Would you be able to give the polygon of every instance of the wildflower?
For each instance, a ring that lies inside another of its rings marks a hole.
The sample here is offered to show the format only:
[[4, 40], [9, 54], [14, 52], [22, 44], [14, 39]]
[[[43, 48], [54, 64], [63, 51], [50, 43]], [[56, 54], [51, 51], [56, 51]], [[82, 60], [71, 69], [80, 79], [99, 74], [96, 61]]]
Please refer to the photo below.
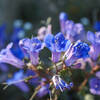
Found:
[[30, 48], [31, 40], [29, 38], [25, 38], [19, 41], [19, 45], [22, 50], [24, 54], [28, 54], [30, 50]]
[[98, 56], [99, 58], [100, 52], [100, 32], [96, 32], [95, 35], [93, 32], [89, 31], [88, 31], [87, 35], [87, 39], [91, 42], [90, 51], [89, 53], [91, 58], [94, 60], [97, 60]]
[[68, 85], [66, 82], [61, 79], [59, 75], [54, 75], [56, 76], [53, 76], [52, 80], [54, 84], [54, 87], [55, 85], [56, 89], [60, 89], [61, 91], [62, 92], [63, 92], [65, 88], [70, 89], [72, 86], [73, 88], [73, 83], [72, 82]]
[[65, 12], [61, 12], [59, 16], [60, 23], [61, 31], [64, 35], [65, 33], [65, 24], [68, 18], [68, 16]]
[[23, 71], [24, 70], [19, 70], [21, 71], [16, 72], [11, 79], [9, 79], [6, 81], [9, 87], [9, 85], [14, 85], [20, 89], [20, 90], [24, 92], [28, 92], [29, 90], [28, 86], [27, 85], [23, 80], [26, 76], [25, 75]]
[[24, 52], [25, 53], [27, 53], [30, 57], [31, 62], [33, 65], [37, 65], [39, 62], [39, 51], [43, 49], [43, 47], [44, 47], [42, 42], [35, 37], [31, 39], [26, 38], [21, 40], [20, 40], [19, 44], [22, 49]]
[[88, 45], [88, 44], [85, 43], [80, 41], [77, 41], [71, 48], [70, 52], [67, 53], [69, 54], [66, 54], [67, 59], [65, 60], [66, 66], [71, 66], [74, 62], [75, 64], [75, 61], [81, 58], [85, 58], [89, 56], [88, 53], [90, 49]]
[[39, 90], [37, 94], [38, 97], [40, 98], [48, 94], [49, 94], [49, 84], [42, 86]]
[[100, 95], [100, 79], [96, 77], [92, 78], [91, 78], [89, 82], [90, 88], [90, 92], [95, 95]]
[[37, 35], [38, 39], [43, 40], [44, 40], [45, 36], [45, 35], [53, 33], [52, 32], [52, 26], [50, 24], [46, 27], [44, 26], [39, 29], [38, 32], [38, 37]]
[[[39, 77], [34, 77], [36, 78], [33, 78], [28, 81], [31, 85], [35, 86], [39, 85]], [[32, 70], [30, 70], [28, 69], [25, 74], [28, 78], [30, 76], [35, 76], [37, 74]]]
[[100, 21], [96, 21], [93, 26], [93, 27], [96, 31], [100, 31]]
[[100, 78], [100, 71], [97, 71], [96, 73], [96, 77]]
[[52, 61], [55, 63], [59, 61], [61, 52], [63, 52], [67, 50], [71, 43], [70, 41], [65, 39], [63, 34], [59, 32], [58, 35], [57, 33], [55, 37], [51, 34], [46, 35], [45, 39], [44, 40], [46, 46], [52, 53]]
[[65, 34], [64, 34], [66, 38], [67, 39], [71, 40], [73, 42], [79, 40], [79, 39], [84, 40], [85, 40], [85, 32], [84, 28], [82, 24], [78, 23], [75, 24], [72, 20], [67, 20], [65, 26]]
[[14, 44], [12, 48], [11, 47], [11, 52], [18, 58], [22, 60], [24, 59], [24, 55], [22, 50], [21, 49], [18, 45]]
[[49, 88], [50, 87], [49, 84], [46, 84], [46, 79], [44, 78], [43, 77], [40, 84], [41, 88], [38, 90], [37, 95], [39, 98], [40, 98], [48, 94], [49, 94], [50, 91]]
[[7, 63], [12, 65], [18, 68], [23, 68], [25, 64], [24, 63], [24, 62], [19, 59], [12, 54], [11, 49], [13, 45], [13, 43], [12, 43], [8, 44], [8, 46], [6, 48], [1, 50], [0, 55], [0, 63]]
[[68, 21], [70, 22], [66, 22], [66, 38], [72, 41], [73, 42], [79, 40], [85, 40], [85, 32], [84, 28], [82, 24], [78, 23], [75, 24], [73, 21]]
[[7, 72], [9, 70], [7, 65], [3, 63], [0, 63], [0, 70], [4, 72]]

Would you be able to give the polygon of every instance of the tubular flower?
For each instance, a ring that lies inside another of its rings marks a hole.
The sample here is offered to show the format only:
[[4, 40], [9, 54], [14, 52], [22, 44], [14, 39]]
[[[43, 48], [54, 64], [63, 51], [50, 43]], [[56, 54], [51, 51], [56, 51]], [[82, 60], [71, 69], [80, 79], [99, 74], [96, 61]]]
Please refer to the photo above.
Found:
[[35, 37], [31, 39], [26, 38], [21, 40], [20, 40], [19, 44], [22, 49], [24, 52], [24, 53], [29, 55], [30, 57], [31, 62], [33, 65], [37, 65], [39, 62], [39, 51], [43, 49], [43, 47], [44, 47], [42, 42]]
[[52, 53], [52, 60], [54, 63], [59, 61], [61, 52], [62, 52], [66, 51], [69, 47], [71, 43], [70, 41], [65, 39], [63, 34], [59, 32], [58, 35], [57, 33], [55, 37], [51, 34], [46, 35], [45, 39], [44, 40], [46, 46]]
[[79, 40], [79, 39], [84, 40], [85, 40], [85, 31], [83, 25], [80, 23], [75, 23], [71, 20], [67, 20], [65, 23], [64, 28], [64, 35], [66, 38], [67, 39], [71, 40], [73, 42]]
[[12, 78], [7, 80], [8, 81], [6, 81], [8, 85], [14, 85], [20, 89], [20, 90], [24, 92], [28, 92], [29, 90], [28, 86], [26, 85], [28, 84], [24, 84], [26, 83], [20, 80], [22, 80], [26, 77], [23, 70], [19, 70], [21, 71], [16, 72]]
[[68, 18], [68, 16], [65, 12], [61, 12], [59, 16], [60, 25], [61, 29], [61, 32], [65, 34], [65, 24]]
[[10, 49], [12, 48], [13, 44], [14, 43], [9, 43], [11, 44], [7, 44], [9, 45], [5, 48], [7, 49], [2, 49], [0, 53], [0, 63], [7, 63], [12, 65], [18, 68], [23, 68], [25, 64], [23, 64], [25, 63], [13, 55]]
[[91, 93], [96, 95], [100, 95], [100, 79], [96, 77], [92, 78], [91, 78], [89, 82], [90, 87], [90, 91]]
[[49, 94], [50, 90], [49, 91], [50, 85], [48, 84], [46, 84], [46, 79], [44, 78], [43, 77], [40, 84], [41, 88], [38, 90], [37, 95], [39, 98], [40, 98], [48, 94]]
[[60, 89], [61, 91], [62, 92], [63, 92], [65, 88], [70, 89], [72, 86], [73, 88], [73, 83], [72, 82], [69, 84], [68, 84], [64, 81], [61, 79], [59, 75], [54, 75], [56, 76], [53, 76], [52, 80], [56, 89]]
[[80, 41], [77, 41], [71, 48], [70, 52], [67, 53], [69, 54], [66, 54], [67, 59], [65, 60], [66, 66], [71, 66], [74, 62], [75, 64], [75, 61], [81, 58], [85, 58], [90, 56], [89, 55], [88, 53], [90, 49], [88, 45], [88, 44], [85, 43]]
[[51, 34], [52, 32], [52, 27], [50, 23], [47, 27], [44, 26], [39, 29], [38, 32], [38, 37], [37, 35], [38, 39], [43, 40], [44, 40], [46, 34]]
[[90, 53], [89, 51], [90, 56], [93, 60], [97, 60], [98, 56], [99, 58], [100, 52], [100, 32], [96, 32], [95, 35], [93, 32], [89, 31], [88, 31], [87, 35], [87, 39], [91, 42]]

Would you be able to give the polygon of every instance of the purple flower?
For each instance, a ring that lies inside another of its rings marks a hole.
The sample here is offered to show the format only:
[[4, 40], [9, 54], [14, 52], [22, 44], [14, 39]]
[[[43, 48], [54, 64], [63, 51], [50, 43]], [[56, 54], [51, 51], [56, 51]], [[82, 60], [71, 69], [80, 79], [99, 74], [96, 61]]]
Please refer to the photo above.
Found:
[[96, 21], [94, 24], [93, 28], [97, 31], [100, 31], [100, 21]]
[[95, 35], [93, 32], [89, 31], [88, 31], [87, 35], [87, 39], [91, 42], [90, 54], [89, 52], [91, 58], [94, 60], [97, 60], [98, 56], [99, 58], [100, 52], [100, 32], [96, 32]]
[[[37, 78], [33, 78], [28, 81], [30, 84], [35, 86], [39, 85], [39, 77], [35, 77]], [[35, 76], [37, 74], [32, 70], [27, 70], [25, 74], [28, 78], [30, 76]]]
[[31, 41], [29, 38], [25, 38], [19, 41], [19, 43], [20, 48], [21, 48], [25, 55], [28, 54], [29, 54], [30, 49]]
[[7, 65], [3, 63], [0, 63], [0, 70], [4, 71], [2, 72], [7, 72], [9, 70]]
[[100, 78], [100, 71], [97, 71], [96, 73], [96, 77]]
[[77, 41], [74, 45], [70, 47], [70, 51], [69, 52], [68, 51], [66, 55], [67, 59], [65, 60], [66, 66], [71, 66], [74, 62], [75, 64], [75, 61], [81, 58], [85, 58], [89, 56], [88, 53], [90, 49], [88, 45], [88, 44], [85, 43], [80, 41]]
[[16, 57], [20, 59], [24, 59], [24, 55], [23, 52], [19, 46], [15, 44], [11, 49], [11, 51]]
[[19, 70], [21, 71], [16, 72], [12, 78], [7, 80], [6, 83], [7, 81], [8, 87], [10, 85], [14, 85], [18, 87], [21, 91], [26, 92], [30, 91], [29, 90], [28, 86], [27, 85], [24, 81], [20, 81], [22, 80], [26, 77], [23, 71], [24, 70]]
[[21, 40], [20, 40], [19, 44], [21, 48], [24, 52], [25, 53], [27, 53], [30, 57], [31, 62], [33, 65], [37, 65], [39, 62], [39, 53], [43, 48], [44, 47], [42, 42], [35, 37], [31, 39], [26, 38]]
[[81, 40], [85, 40], [85, 32], [84, 28], [82, 24], [78, 23], [75, 24], [73, 21], [69, 20], [67, 20], [65, 26], [65, 37], [73, 42], [74, 41]]
[[37, 96], [40, 98], [48, 94], [49, 94], [50, 90], [49, 89], [49, 84], [48, 84], [41, 86], [41, 87], [38, 91]]
[[46, 95], [49, 94], [50, 90], [49, 89], [50, 85], [48, 84], [46, 84], [46, 79], [44, 78], [42, 78], [40, 86], [42, 87], [38, 90], [37, 95], [40, 99], [41, 98]]
[[72, 82], [68, 85], [66, 82], [61, 79], [59, 75], [54, 75], [56, 76], [53, 76], [52, 80], [54, 84], [54, 87], [55, 85], [56, 89], [60, 89], [61, 91], [62, 92], [63, 92], [65, 88], [70, 89], [72, 86], [73, 88], [73, 83]]
[[55, 37], [51, 34], [46, 35], [45, 39], [44, 40], [46, 46], [52, 53], [52, 60], [54, 63], [59, 61], [60, 57], [60, 53], [66, 51], [69, 47], [71, 43], [70, 41], [65, 39], [63, 34], [59, 32], [58, 35], [57, 33]]
[[13, 44], [14, 43], [9, 43], [11, 44], [7, 44], [9, 45], [5, 48], [7, 49], [2, 49], [0, 53], [0, 63], [7, 63], [12, 65], [18, 68], [23, 68], [25, 64], [23, 64], [25, 63], [13, 55], [10, 49], [12, 48]]
[[65, 12], [61, 12], [59, 16], [60, 23], [61, 31], [64, 35], [65, 33], [65, 24], [68, 18], [68, 16]]
[[50, 24], [46, 27], [44, 27], [44, 26], [39, 29], [38, 32], [38, 37], [37, 35], [38, 39], [43, 40], [44, 40], [46, 34], [51, 34], [52, 32], [52, 26]]
[[95, 95], [100, 95], [100, 79], [96, 77], [92, 78], [91, 78], [89, 82], [90, 88], [90, 92]]

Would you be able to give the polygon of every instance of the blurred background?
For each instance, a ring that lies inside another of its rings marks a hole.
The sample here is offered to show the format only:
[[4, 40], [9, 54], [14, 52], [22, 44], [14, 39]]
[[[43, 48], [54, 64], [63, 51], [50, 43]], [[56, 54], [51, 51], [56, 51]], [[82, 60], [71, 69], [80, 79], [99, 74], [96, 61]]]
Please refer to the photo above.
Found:
[[[25, 32], [21, 31], [22, 33], [22, 38], [24, 33], [25, 35], [31, 37], [32, 35], [36, 35], [39, 28], [44, 25], [43, 21], [47, 20], [48, 17], [51, 17], [52, 21], [51, 22], [53, 30], [53, 33], [59, 32], [60, 31], [59, 18], [59, 13], [63, 11], [67, 13], [70, 19], [76, 22], [81, 22], [85, 26], [87, 30], [92, 29], [90, 30], [95, 30], [94, 26], [97, 21], [99, 22], [100, 20], [100, 0], [0, 0], [0, 26], [1, 24], [0, 33], [0, 39], [3, 41], [0, 48], [4, 48], [8, 42], [13, 41], [16, 43], [17, 40], [15, 39], [16, 37], [16, 33], [14, 29], [14, 26], [22, 25], [26, 30]], [[19, 88], [13, 86], [9, 86], [6, 90], [3, 90], [3, 85], [0, 85], [0, 100], [28, 100], [32, 94], [34, 88], [31, 88], [31, 89], [29, 93], [24, 93], [18, 89]], [[10, 73], [13, 73], [14, 73], [14, 68], [12, 67], [9, 68], [10, 72], [9, 72], [6, 66], [3, 70], [1, 66], [0, 76], [0, 80], [5, 81], [6, 77], [10, 76]], [[69, 100], [79, 100], [76, 96], [75, 94], [74, 97], [76, 97]], [[100, 100], [98, 95], [93, 100]], [[5, 36], [3, 36], [4, 34], [2, 36], [2, 33], [5, 33]], [[45, 98], [43, 99], [38, 99], [41, 100], [45, 100]], [[27, 27], [27, 22], [28, 23], [28, 29]], [[100, 23], [98, 23], [98, 27], [100, 24]], [[63, 99], [61, 100], [65, 100], [67, 99]], [[28, 30], [29, 27], [29, 29], [29, 31], [26, 31]], [[26, 24], [26, 28], [25, 26]], [[88, 100], [87, 98], [86, 100]]]
[[16, 19], [20, 19], [26, 22], [28, 21], [32, 23], [33, 25], [34, 30], [36, 30], [37, 27], [39, 27], [41, 20], [45, 20], [49, 17], [53, 18], [52, 19], [52, 24], [54, 25], [53, 30], [54, 28], [54, 32], [57, 31], [58, 31], [59, 24], [58, 23], [59, 13], [62, 11], [64, 11], [68, 13], [70, 19], [75, 20], [73, 21], [79, 22], [81, 18], [85, 17], [88, 18], [91, 24], [92, 25], [95, 21], [100, 19], [100, 0], [0, 0], [0, 23], [7, 23], [7, 29], [10, 30], [11, 30], [13, 23]]

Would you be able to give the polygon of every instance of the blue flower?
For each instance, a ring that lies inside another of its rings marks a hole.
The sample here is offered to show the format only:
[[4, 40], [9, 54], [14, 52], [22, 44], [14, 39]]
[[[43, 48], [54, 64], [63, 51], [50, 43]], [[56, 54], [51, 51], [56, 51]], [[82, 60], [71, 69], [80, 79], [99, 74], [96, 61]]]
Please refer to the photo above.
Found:
[[22, 59], [24, 58], [24, 55], [22, 51], [18, 45], [14, 45], [11, 49], [11, 51], [17, 58]]
[[32, 52], [38, 52], [42, 50], [43, 49], [43, 45], [41, 41], [35, 37], [36, 38], [32, 38], [31, 40], [31, 44], [30, 49]]
[[39, 63], [38, 59], [39, 61], [39, 52], [43, 49], [44, 45], [43, 44], [40, 40], [35, 37], [31, 39], [27, 38], [23, 39], [19, 41], [19, 45], [24, 52], [25, 53], [29, 55], [30, 57], [31, 62], [33, 65], [37, 65]]
[[88, 31], [87, 34], [87, 38], [92, 44], [96, 44], [94, 43], [99, 44], [100, 44], [100, 32], [98, 32], [94, 33], [90, 31]]
[[31, 40], [29, 38], [25, 38], [19, 41], [19, 45], [22, 50], [24, 53], [24, 54], [28, 54], [30, 50]]
[[87, 39], [91, 42], [90, 54], [89, 52], [91, 58], [94, 60], [97, 60], [98, 56], [99, 58], [100, 52], [100, 32], [96, 32], [95, 35], [93, 32], [89, 31], [88, 31], [87, 35]]
[[71, 48], [70, 53], [69, 51], [66, 55], [67, 59], [65, 60], [66, 66], [70, 66], [71, 65], [77, 60], [81, 58], [84, 58], [89, 57], [88, 51], [89, 53], [90, 49], [90, 46], [89, 48], [88, 44], [85, 43], [80, 41], [77, 41]]
[[49, 94], [50, 91], [49, 88], [50, 87], [49, 84], [45, 84], [47, 85], [42, 85], [40, 89], [38, 90], [37, 95], [40, 99], [41, 98], [46, 95]]
[[91, 78], [89, 82], [90, 88], [90, 92], [95, 95], [100, 95], [100, 79], [96, 77], [92, 78]]
[[73, 42], [79, 40], [85, 40], [85, 32], [84, 28], [82, 24], [78, 23], [75, 24], [73, 21], [69, 20], [67, 20], [65, 26], [65, 34], [64, 34], [66, 38], [72, 41]]
[[67, 13], [63, 12], [61, 12], [59, 16], [59, 19], [65, 21], [69, 18], [68, 17]]
[[37, 35], [38, 39], [42, 40], [43, 41], [46, 35], [47, 34], [51, 34], [52, 32], [52, 27], [50, 23], [47, 27], [44, 26], [40, 27], [39, 31], [38, 29], [38, 34]]
[[96, 78], [97, 76], [100, 80], [100, 71], [97, 71], [95, 75], [96, 75]]
[[[58, 34], [57, 33], [55, 37], [51, 34], [47, 34], [44, 40], [46, 46], [52, 53], [52, 60], [54, 63], [59, 61], [60, 57], [60, 53], [66, 51], [69, 47], [71, 43], [70, 41], [65, 39], [64, 35], [60, 32]], [[56, 59], [55, 60], [55, 58], [56, 58]]]
[[96, 31], [100, 31], [100, 21], [96, 21], [93, 26], [93, 27]]
[[40, 88], [37, 93], [37, 97], [42, 98], [44, 96], [45, 96], [50, 93], [50, 89], [49, 91], [50, 86], [51, 85], [47, 84], [47, 80], [44, 78], [42, 78], [40, 82]]
[[56, 89], [60, 89], [61, 91], [62, 93], [66, 87], [68, 90], [72, 87], [73, 87], [73, 83], [72, 82], [69, 84], [68, 84], [64, 81], [61, 79], [59, 75], [54, 75], [56, 76], [53, 76], [52, 80], [54, 84], [54, 87], [55, 85]]
[[84, 58], [89, 56], [88, 53], [90, 49], [90, 47], [88, 46], [89, 45], [83, 42], [78, 41], [78, 43], [77, 41], [73, 48], [73, 53], [76, 57], [80, 58]]
[[35, 37], [31, 39], [27, 38], [25, 38], [19, 41], [19, 45], [22, 49], [24, 51], [28, 53], [30, 53], [30, 51], [33, 52], [38, 52], [43, 49], [43, 44], [40, 40]]
[[95, 41], [95, 34], [93, 32], [89, 31], [87, 33], [87, 37], [88, 41], [90, 41], [92, 43], [96, 42]]
[[10, 85], [14, 85], [18, 87], [21, 91], [26, 92], [30, 91], [29, 90], [29, 89], [27, 85], [24, 81], [20, 81], [22, 80], [26, 77], [23, 70], [19, 70], [21, 71], [16, 72], [12, 78], [7, 80], [6, 83], [7, 81], [8, 87]]
[[9, 43], [11, 44], [7, 44], [9, 45], [5, 48], [7, 49], [2, 49], [0, 53], [0, 63], [7, 63], [12, 65], [18, 68], [23, 68], [25, 64], [24, 63], [24, 62], [19, 59], [12, 54], [11, 49], [13, 45], [13, 43]]
[[68, 18], [68, 16], [65, 12], [61, 12], [59, 16], [59, 18], [61, 30], [61, 31], [64, 35], [66, 31], [65, 30], [65, 25]]
[[[35, 78], [30, 79], [28, 82], [32, 85], [37, 86], [39, 83], [39, 77], [35, 77]], [[28, 77], [31, 76], [35, 76], [37, 74], [32, 70], [28, 70], [30, 69], [27, 70], [25, 75]]]
[[63, 34], [59, 32], [60, 33], [56, 34], [55, 38], [52, 34], [47, 34], [44, 40], [46, 47], [52, 51], [53, 52], [63, 52], [67, 50], [71, 43], [70, 41], [65, 39]]
[[4, 72], [7, 72], [9, 69], [7, 65], [3, 63], [0, 63], [0, 70]]
[[70, 41], [65, 39], [64, 35], [62, 33], [58, 33], [55, 37], [54, 43], [55, 41], [55, 47], [58, 49], [55, 49], [59, 52], [62, 52], [67, 50], [69, 47], [71, 43]]

